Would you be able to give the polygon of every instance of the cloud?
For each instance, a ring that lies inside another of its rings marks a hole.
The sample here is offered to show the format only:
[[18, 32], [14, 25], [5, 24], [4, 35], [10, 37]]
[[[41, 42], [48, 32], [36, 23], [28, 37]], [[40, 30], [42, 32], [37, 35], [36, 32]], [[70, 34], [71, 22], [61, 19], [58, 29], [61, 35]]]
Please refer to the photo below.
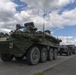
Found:
[[[76, 16], [75, 12], [76, 14], [76, 9], [72, 9], [71, 11], [67, 10], [63, 11], [62, 14], [58, 14], [61, 9], [62, 11], [62, 7], [67, 6], [67, 5], [75, 2], [75, 0], [49, 0], [45, 1], [47, 0], [41, 0], [43, 1], [39, 0], [38, 1], [36, 0], [30, 0], [32, 1], [28, 0], [21, 0], [22, 2], [26, 2], [27, 4], [28, 11], [29, 10], [31, 10], [31, 13], [28, 13], [29, 15], [29, 18], [27, 18], [28, 21], [28, 19], [32, 21], [38, 23], [36, 24], [41, 24], [39, 23], [44, 24], [43, 22], [45, 22], [46, 26], [46, 29], [49, 29], [54, 27], [58, 27], [59, 28], [60, 27], [61, 28], [65, 26], [66, 25], [75, 25], [76, 24], [75, 17], [76, 19], [75, 14]], [[45, 14], [49, 16], [46, 16], [45, 21], [43, 21], [45, 20], [41, 18], [45, 18], [41, 15], [43, 15], [45, 10], [46, 13], [46, 11], [51, 11], [51, 13], [47, 13]], [[27, 17], [28, 15], [24, 15]], [[46, 9], [44, 10], [44, 7]], [[28, 12], [27, 10], [26, 13]], [[24, 12], [25, 14], [25, 11]], [[69, 16], [70, 15], [72, 16]]]
[[59, 0], [58, 5], [62, 7], [68, 5], [66, 4], [74, 3], [76, 1], [74, 0]]
[[76, 23], [75, 19], [76, 21], [76, 13], [75, 15], [76, 11], [76, 8], [73, 9], [69, 11], [69, 10], [63, 12], [61, 16], [62, 17], [63, 17], [65, 21], [64, 24], [71, 25], [75, 25]]
[[13, 1], [12, 3], [12, 0], [0, 0], [0, 30], [6, 32], [10, 31], [7, 29], [7, 26], [11, 24], [11, 20], [13, 23], [13, 17], [16, 12], [17, 3], [16, 5]]
[[4, 0], [0, 0], [0, 22], [5, 21], [3, 22], [9, 21], [10, 18], [14, 15], [16, 11], [15, 7], [17, 7], [17, 4], [16, 4], [12, 2], [10, 1], [12, 0], [6, 0], [8, 1]]
[[59, 9], [71, 3], [74, 3], [76, 1], [74, 0], [20, 0], [20, 1], [28, 3], [27, 4], [28, 9], [29, 8], [42, 10], [46, 12], [49, 11], [56, 9]]
[[76, 8], [75, 8], [71, 10], [66, 10], [61, 13], [63, 14], [58, 14], [58, 11], [52, 11], [47, 18], [48, 19], [46, 19], [49, 24], [50, 24], [51, 21], [51, 23], [50, 27], [53, 26], [51, 27], [56, 27], [61, 28], [68, 25], [69, 26], [76, 25], [76, 20], [75, 22], [76, 18], [76, 13], [75, 15], [76, 11]]
[[72, 46], [72, 44], [75, 45], [76, 45], [76, 37], [70, 36], [59, 36], [57, 37], [63, 41], [59, 44], [63, 45], [67, 45], [71, 44]]
[[[6, 0], [8, 1], [4, 0], [0, 0], [0, 29], [1, 27], [2, 31], [6, 32], [7, 31], [8, 33], [7, 29], [10, 30], [15, 29], [15, 24], [19, 23], [23, 24], [21, 23], [33, 21], [34, 22], [36, 27], [38, 27], [41, 31], [43, 26], [45, 23], [45, 28], [47, 29], [56, 28], [54, 27], [60, 28], [64, 27], [66, 25], [75, 25], [76, 23], [75, 18], [76, 20], [76, 13], [75, 15], [76, 11], [76, 8], [71, 10], [66, 10], [61, 13], [63, 14], [58, 14], [61, 9], [62, 11], [62, 7], [66, 6], [66, 5], [74, 2], [76, 0], [19, 0], [26, 3], [27, 3], [27, 9], [25, 9], [19, 12], [17, 12], [16, 7], [19, 5], [13, 2], [11, 1], [13, 0]], [[47, 12], [45, 16], [45, 20], [44, 17], [44, 11]], [[50, 13], [48, 12], [51, 11]], [[45, 7], [45, 11], [44, 9]]]
[[[16, 9], [19, 5], [13, 2], [11, 1], [13, 0], [0, 0], [0, 31], [5, 32], [9, 32], [11, 30], [15, 29], [15, 24], [19, 23], [22, 24], [26, 22], [34, 21], [32, 22], [34, 22], [36, 27], [40, 30], [44, 29], [43, 28], [44, 23], [45, 25], [45, 29], [49, 29], [50, 30], [52, 28], [63, 28], [63, 27], [68, 25], [69, 26], [76, 25], [76, 8], [75, 8], [71, 10], [65, 10], [61, 12], [63, 13], [59, 14], [59, 13], [63, 8], [64, 6], [68, 6], [67, 5], [75, 2], [75, 0], [20, 0], [21, 2], [25, 2], [27, 5], [27, 7], [23, 8], [23, 10], [19, 12]], [[60, 36], [58, 37], [64, 41], [60, 44], [75, 44], [76, 46], [76, 37], [70, 36]], [[53, 32], [52, 33], [53, 35]]]

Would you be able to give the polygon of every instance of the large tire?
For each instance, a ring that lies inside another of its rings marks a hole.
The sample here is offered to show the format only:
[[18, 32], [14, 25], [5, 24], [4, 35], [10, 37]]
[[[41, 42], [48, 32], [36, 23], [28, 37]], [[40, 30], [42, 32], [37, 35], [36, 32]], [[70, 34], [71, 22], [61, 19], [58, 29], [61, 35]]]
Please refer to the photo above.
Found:
[[70, 50], [69, 53], [70, 57], [72, 54], [72, 52]]
[[40, 54], [40, 62], [42, 62], [42, 63], [47, 61], [47, 55], [48, 57], [47, 49], [46, 48], [42, 48]]
[[27, 63], [31, 65], [35, 65], [38, 64], [40, 57], [40, 49], [39, 51], [38, 47], [35, 47], [35, 46], [31, 48], [27, 51], [26, 58]]
[[57, 57], [57, 49], [54, 49], [53, 52], [53, 59], [55, 60]]
[[74, 53], [75, 55], [76, 53], [76, 49]]
[[67, 51], [66, 56], [69, 56], [69, 51]]
[[76, 54], [76, 50], [74, 50], [73, 54]]
[[19, 61], [23, 59], [23, 56], [19, 57], [15, 57], [15, 59]]
[[59, 54], [62, 55], [62, 53]]
[[1, 57], [2, 61], [7, 62], [11, 61], [13, 59], [13, 55], [7, 54], [1, 54]]
[[51, 48], [48, 52], [48, 60], [51, 61], [53, 60], [53, 49]]

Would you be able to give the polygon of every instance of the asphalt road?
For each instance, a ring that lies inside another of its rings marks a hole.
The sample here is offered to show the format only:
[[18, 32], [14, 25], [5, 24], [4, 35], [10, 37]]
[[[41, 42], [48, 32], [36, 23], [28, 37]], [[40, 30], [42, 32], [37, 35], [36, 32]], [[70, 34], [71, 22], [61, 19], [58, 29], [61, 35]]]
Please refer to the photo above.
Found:
[[44, 72], [44, 75], [76, 75], [76, 56], [66, 61], [65, 62], [58, 65], [50, 69], [49, 70]]
[[[58, 58], [57, 59], [52, 61], [48, 61], [44, 63], [40, 63], [34, 66], [30, 66], [26, 64], [26, 60], [25, 59], [21, 61], [16, 61], [14, 58], [13, 61], [9, 62], [5, 63], [7, 62], [3, 62], [0, 58], [0, 75], [33, 75], [38, 72], [42, 72], [54, 67], [55, 66], [71, 58], [73, 58], [72, 60], [75, 62], [72, 64], [75, 64], [76, 66], [75, 61], [76, 63], [75, 58], [72, 57], [75, 57], [75, 55], [71, 55], [73, 56], [58, 56]], [[46, 73], [45, 71], [45, 75], [49, 75], [50, 75], [48, 70]], [[52, 68], [53, 72], [51, 71], [49, 72], [52, 72], [52, 75], [55, 75], [53, 74], [54, 70]], [[57, 73], [57, 68], [55, 69], [56, 71]], [[64, 67], [62, 66], [62, 68], [66, 68]], [[65, 63], [64, 65], [66, 65]], [[75, 65], [71, 65], [73, 66]], [[71, 63], [71, 62], [70, 61], [70, 63]], [[70, 64], [66, 63], [69, 64], [67, 66]], [[60, 69], [61, 69], [61, 68], [60, 67]], [[48, 73], [49, 74], [47, 74], [47, 73]], [[58, 75], [59, 75], [59, 74], [58, 73]], [[61, 75], [62, 75], [62, 74], [61, 73]]]

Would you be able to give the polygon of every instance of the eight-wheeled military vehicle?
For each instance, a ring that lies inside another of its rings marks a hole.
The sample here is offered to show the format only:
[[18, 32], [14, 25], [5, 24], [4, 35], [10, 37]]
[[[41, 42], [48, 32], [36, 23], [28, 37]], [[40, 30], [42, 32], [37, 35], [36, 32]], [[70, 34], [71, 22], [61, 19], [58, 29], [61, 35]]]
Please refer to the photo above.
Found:
[[72, 54], [72, 51], [66, 46], [68, 45], [60, 45], [59, 48], [58, 54], [63, 55], [61, 54], [66, 54], [66, 56], [68, 56]]
[[59, 43], [62, 41], [52, 36], [51, 35], [49, 30], [43, 31], [45, 32], [39, 31], [38, 32], [36, 27], [35, 27], [33, 22], [29, 22], [31, 23], [25, 23], [24, 26], [22, 26], [19, 24], [16, 25], [16, 29], [15, 31], [11, 31], [10, 34], [9, 38], [5, 41], [1, 41], [0, 44], [0, 50], [1, 58], [4, 62], [11, 61], [13, 58], [14, 56], [16, 60], [22, 60], [24, 56], [25, 58], [26, 56], [26, 60], [28, 64], [34, 65], [38, 63], [40, 60], [40, 62], [44, 62], [48, 60], [51, 60], [56, 59], [57, 55], [57, 54]]

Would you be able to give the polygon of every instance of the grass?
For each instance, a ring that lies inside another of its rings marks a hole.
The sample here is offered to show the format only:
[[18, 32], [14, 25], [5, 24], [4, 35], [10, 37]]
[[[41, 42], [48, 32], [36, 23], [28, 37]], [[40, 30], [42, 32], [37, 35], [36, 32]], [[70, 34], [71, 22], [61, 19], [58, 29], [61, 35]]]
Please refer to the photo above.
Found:
[[43, 73], [41, 72], [37, 72], [39, 73], [35, 73], [35, 75], [43, 75]]

